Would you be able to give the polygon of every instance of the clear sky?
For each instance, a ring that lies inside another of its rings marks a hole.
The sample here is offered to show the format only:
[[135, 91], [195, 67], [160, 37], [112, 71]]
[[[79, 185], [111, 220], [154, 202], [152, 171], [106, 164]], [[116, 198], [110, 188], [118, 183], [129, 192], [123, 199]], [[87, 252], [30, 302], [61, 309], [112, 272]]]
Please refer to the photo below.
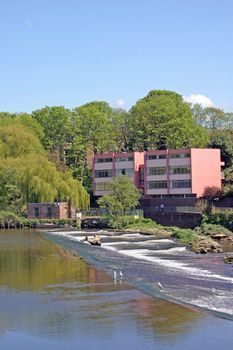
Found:
[[191, 95], [202, 95], [210, 99], [217, 106], [233, 112], [233, 0], [0, 0], [0, 111], [30, 112], [46, 105], [63, 105], [70, 108], [96, 100], [104, 100], [124, 107], [129, 109], [138, 99], [144, 97], [151, 89], [165, 89], [175, 91], [187, 97]]

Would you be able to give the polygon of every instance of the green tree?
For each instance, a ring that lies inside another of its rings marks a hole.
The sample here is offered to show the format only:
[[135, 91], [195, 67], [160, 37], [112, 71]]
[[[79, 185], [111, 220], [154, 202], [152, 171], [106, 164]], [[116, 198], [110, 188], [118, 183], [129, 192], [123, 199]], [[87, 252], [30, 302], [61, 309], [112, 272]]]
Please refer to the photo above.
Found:
[[208, 107], [204, 108], [199, 104], [194, 104], [192, 107], [192, 112], [194, 120], [200, 125], [206, 128], [211, 132], [215, 132], [217, 130], [222, 130], [232, 128], [233, 122], [233, 113], [227, 113], [225, 112], [221, 109], [214, 107]]
[[0, 168], [0, 210], [8, 210], [19, 211], [19, 210], [22, 206], [22, 197], [19, 188], [18, 188], [14, 177], [12, 171], [12, 169], [8, 169], [8, 171], [2, 173]]
[[225, 168], [227, 168], [233, 165], [233, 141], [229, 133], [227, 133], [223, 131], [218, 131], [211, 135], [211, 140], [210, 144], [209, 144], [211, 148], [220, 148], [221, 152], [221, 158], [225, 163]]
[[123, 175], [114, 178], [110, 185], [110, 195], [105, 195], [98, 200], [98, 203], [101, 208], [107, 209], [112, 217], [118, 222], [119, 215], [125, 214], [126, 210], [134, 208], [140, 203], [138, 201], [141, 195], [141, 192], [135, 186], [127, 176]]
[[73, 121], [76, 126], [76, 130], [82, 142], [86, 145], [88, 150], [92, 150], [94, 153], [113, 150], [115, 146], [114, 137], [113, 138], [114, 133], [113, 126], [111, 120], [113, 112], [110, 106], [106, 102], [102, 101], [93, 101], [95, 102], [88, 103], [79, 107], [75, 108], [74, 113], [74, 119]]
[[18, 124], [16, 119], [16, 125], [0, 126], [0, 199], [4, 207], [7, 207], [16, 201], [19, 196], [23, 204], [30, 202], [46, 202], [64, 200], [68, 200], [77, 208], [87, 208], [89, 205], [89, 196], [80, 182], [72, 177], [72, 172], [67, 170], [65, 171], [58, 171], [55, 164], [49, 161], [45, 152], [37, 136], [27, 127]]
[[130, 136], [135, 150], [161, 149], [172, 148], [199, 147], [205, 147], [208, 143], [208, 136], [207, 131], [196, 123], [193, 119], [191, 109], [188, 103], [184, 102], [182, 96], [174, 92], [163, 90], [156, 90], [149, 92], [147, 96], [141, 99], [131, 108], [130, 113], [131, 116], [129, 121], [130, 127]]
[[7, 157], [11, 157], [24, 156], [28, 154], [44, 154], [44, 150], [38, 138], [35, 134], [30, 132], [26, 127], [16, 122], [15, 124], [10, 123], [9, 125], [3, 125], [2, 127], [0, 123], [0, 142], [1, 156], [6, 158]]
[[92, 167], [92, 159], [93, 153], [115, 150], [115, 131], [111, 119], [113, 111], [105, 101], [96, 101], [81, 106], [74, 109], [74, 112], [72, 116], [72, 131], [71, 136], [72, 140], [66, 152], [66, 164], [72, 169], [75, 176], [78, 179], [86, 186], [89, 192], [92, 190], [92, 175], [91, 171]]
[[44, 137], [43, 129], [41, 125], [27, 113], [20, 113], [22, 114], [18, 114], [10, 115], [8, 114], [3, 118], [0, 117], [0, 126], [15, 126], [19, 125], [25, 127], [32, 132], [38, 137], [40, 141], [42, 141]]
[[56, 159], [58, 163], [60, 161], [64, 162], [64, 157], [65, 151], [67, 147], [67, 140], [69, 140], [71, 132], [71, 126], [72, 112], [62, 106], [58, 106], [50, 107], [46, 107], [32, 112], [32, 117], [42, 126], [44, 134], [42, 141], [42, 143], [46, 150], [49, 150], [52, 155], [51, 158]]
[[121, 109], [114, 109], [113, 112], [111, 119], [112, 125], [113, 125], [113, 129], [115, 132], [114, 136], [113, 136], [115, 140], [115, 151], [118, 152], [131, 151], [133, 148], [130, 136], [130, 123], [129, 125], [130, 116], [129, 112], [126, 111]]

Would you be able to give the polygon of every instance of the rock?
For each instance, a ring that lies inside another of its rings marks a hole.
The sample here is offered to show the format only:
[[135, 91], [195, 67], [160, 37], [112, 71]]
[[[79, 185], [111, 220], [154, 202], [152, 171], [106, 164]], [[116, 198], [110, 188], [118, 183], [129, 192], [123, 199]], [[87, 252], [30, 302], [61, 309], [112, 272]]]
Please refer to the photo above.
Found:
[[229, 264], [233, 264], [233, 255], [231, 256], [225, 256], [224, 258], [224, 262]]
[[101, 246], [101, 239], [100, 235], [95, 235], [91, 238], [90, 239], [87, 235], [84, 240], [85, 241], [86, 241], [92, 245]]
[[209, 235], [212, 236], [210, 237], [216, 240], [218, 240], [227, 239], [228, 237], [228, 235], [221, 233], [217, 234], [213, 234]]
[[205, 254], [209, 252], [214, 253], [218, 253], [223, 252], [223, 250], [219, 243], [215, 242], [212, 238], [200, 236], [194, 240], [192, 244], [192, 248], [195, 253], [201, 254]]

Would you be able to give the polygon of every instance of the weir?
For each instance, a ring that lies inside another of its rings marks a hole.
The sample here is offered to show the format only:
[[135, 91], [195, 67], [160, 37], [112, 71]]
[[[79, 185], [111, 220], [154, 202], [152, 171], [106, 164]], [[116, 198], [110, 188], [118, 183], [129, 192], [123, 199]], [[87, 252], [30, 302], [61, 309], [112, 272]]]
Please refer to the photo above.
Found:
[[[232, 294], [233, 278], [233, 272], [231, 266], [224, 264], [224, 253], [220, 254], [207, 254], [204, 256], [197, 255], [189, 250], [183, 245], [171, 239], [166, 239], [152, 235], [144, 235], [137, 233], [125, 233], [102, 231], [86, 231], [82, 230], [78, 231], [58, 231], [54, 230], [46, 233], [46, 237], [55, 243], [75, 252], [91, 263], [103, 269], [109, 274], [113, 276], [114, 270], [123, 272], [124, 278], [127, 282], [133, 285], [147, 293], [154, 296], [213, 313], [221, 317], [233, 320], [233, 298]], [[92, 235], [98, 233], [101, 237], [101, 247], [94, 247], [82, 242], [83, 238], [87, 235]], [[162, 290], [158, 286], [158, 281], [163, 285]]]

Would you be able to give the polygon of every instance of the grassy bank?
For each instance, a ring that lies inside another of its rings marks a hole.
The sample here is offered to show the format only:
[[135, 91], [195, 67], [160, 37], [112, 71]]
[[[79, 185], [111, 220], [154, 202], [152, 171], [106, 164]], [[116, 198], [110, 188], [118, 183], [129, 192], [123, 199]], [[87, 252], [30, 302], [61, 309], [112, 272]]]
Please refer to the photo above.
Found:
[[135, 220], [122, 229], [127, 232], [138, 232], [144, 234], [154, 234], [159, 237], [169, 237], [177, 239], [180, 242], [186, 244], [193, 250], [198, 253], [215, 252], [222, 252], [221, 243], [228, 244], [233, 246], [233, 232], [222, 226], [214, 224], [204, 223], [200, 226], [193, 229], [183, 229], [176, 227], [166, 227], [158, 224], [150, 219], [143, 219], [141, 220]]

